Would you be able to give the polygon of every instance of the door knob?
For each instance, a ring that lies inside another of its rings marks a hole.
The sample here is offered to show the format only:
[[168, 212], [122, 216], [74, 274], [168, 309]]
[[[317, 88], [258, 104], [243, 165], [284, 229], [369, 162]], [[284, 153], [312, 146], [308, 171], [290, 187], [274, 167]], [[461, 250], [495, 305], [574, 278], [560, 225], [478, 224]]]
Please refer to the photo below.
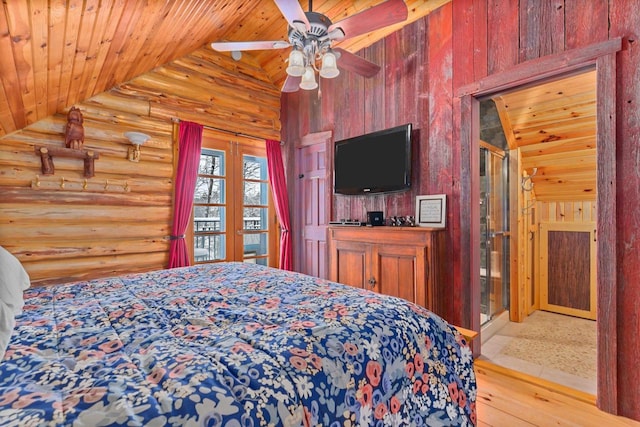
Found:
[[373, 289], [375, 287], [376, 281], [374, 277], [371, 277], [368, 281], [369, 284], [371, 289]]

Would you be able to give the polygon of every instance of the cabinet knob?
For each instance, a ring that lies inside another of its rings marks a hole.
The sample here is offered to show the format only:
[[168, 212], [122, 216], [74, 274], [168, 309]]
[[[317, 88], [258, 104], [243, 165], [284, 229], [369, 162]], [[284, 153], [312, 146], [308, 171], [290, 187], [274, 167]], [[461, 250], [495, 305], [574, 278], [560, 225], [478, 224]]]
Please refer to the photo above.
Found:
[[372, 289], [375, 287], [376, 281], [374, 277], [371, 277], [368, 281], [369, 284]]

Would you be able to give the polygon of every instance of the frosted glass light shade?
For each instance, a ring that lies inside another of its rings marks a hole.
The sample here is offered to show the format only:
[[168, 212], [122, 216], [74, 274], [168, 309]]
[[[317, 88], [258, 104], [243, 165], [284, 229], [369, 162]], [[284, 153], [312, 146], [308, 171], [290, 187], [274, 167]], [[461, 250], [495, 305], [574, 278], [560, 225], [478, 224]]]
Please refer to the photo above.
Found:
[[132, 132], [125, 132], [124, 135], [130, 142], [130, 143], [134, 145], [139, 145], [137, 146], [144, 144], [151, 137], [143, 133], [137, 132], [130, 131]]
[[318, 85], [315, 79], [315, 74], [313, 68], [310, 66], [306, 66], [300, 85], [300, 88], [306, 90], [310, 90], [317, 89]]
[[323, 55], [322, 64], [320, 72], [320, 76], [324, 78], [334, 78], [338, 76], [340, 72], [337, 67], [337, 63], [335, 55], [331, 52], [328, 52]]
[[289, 56], [289, 64], [286, 70], [287, 74], [291, 76], [298, 77], [303, 75], [305, 70], [304, 65], [304, 57], [303, 53], [299, 50], [293, 49]]
[[140, 158], [140, 146], [150, 139], [150, 136], [143, 133], [130, 131], [132, 132], [125, 132], [124, 135], [131, 143], [131, 147], [129, 147], [127, 157], [129, 161], [135, 162], [139, 162]]

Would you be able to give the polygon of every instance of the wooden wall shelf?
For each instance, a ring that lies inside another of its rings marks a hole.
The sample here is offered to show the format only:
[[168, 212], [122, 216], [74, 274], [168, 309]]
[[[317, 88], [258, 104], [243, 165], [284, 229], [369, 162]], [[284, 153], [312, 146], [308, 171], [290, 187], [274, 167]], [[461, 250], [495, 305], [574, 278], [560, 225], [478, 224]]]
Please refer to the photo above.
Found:
[[41, 157], [41, 169], [43, 175], [55, 175], [55, 170], [53, 160], [53, 156], [61, 157], [78, 158], [83, 159], [84, 163], [84, 177], [89, 178], [93, 177], [95, 173], [94, 161], [99, 158], [99, 153], [92, 150], [82, 150], [59, 147], [55, 147], [35, 146], [35, 153]]

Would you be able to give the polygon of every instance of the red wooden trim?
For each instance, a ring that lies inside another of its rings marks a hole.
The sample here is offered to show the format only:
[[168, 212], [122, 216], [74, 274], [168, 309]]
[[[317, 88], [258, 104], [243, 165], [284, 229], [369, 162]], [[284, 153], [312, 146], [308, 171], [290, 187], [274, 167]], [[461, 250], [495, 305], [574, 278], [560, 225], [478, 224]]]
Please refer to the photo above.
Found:
[[597, 330], [598, 334], [597, 347], [598, 362], [597, 369], [597, 406], [604, 411], [618, 414], [618, 373], [617, 352], [618, 348], [617, 319], [617, 272], [616, 169], [616, 65], [615, 52], [597, 59], [597, 66], [597, 202], [597, 293], [598, 297], [597, 310]]
[[305, 135], [302, 137], [300, 143], [295, 145], [297, 148], [302, 147], [313, 145], [331, 140], [332, 136], [332, 131], [326, 131], [322, 132], [318, 132]]
[[[460, 211], [460, 251], [459, 274], [461, 279], [459, 298], [462, 312], [471, 318], [463, 318], [461, 323], [468, 325], [475, 331], [480, 331], [480, 229], [479, 180], [472, 177], [479, 176], [479, 150], [478, 146], [479, 134], [479, 101], [468, 94], [461, 99], [460, 112], [462, 125], [460, 131], [460, 164], [461, 168], [460, 187], [460, 201], [469, 200], [469, 205]], [[480, 340], [472, 342], [474, 356], [481, 355]]]
[[534, 82], [575, 71], [595, 63], [597, 58], [619, 51], [622, 45], [620, 37], [597, 44], [535, 59], [516, 65], [506, 71], [490, 75], [478, 81], [458, 89], [456, 96], [472, 95], [481, 96], [495, 93], [518, 86]]

